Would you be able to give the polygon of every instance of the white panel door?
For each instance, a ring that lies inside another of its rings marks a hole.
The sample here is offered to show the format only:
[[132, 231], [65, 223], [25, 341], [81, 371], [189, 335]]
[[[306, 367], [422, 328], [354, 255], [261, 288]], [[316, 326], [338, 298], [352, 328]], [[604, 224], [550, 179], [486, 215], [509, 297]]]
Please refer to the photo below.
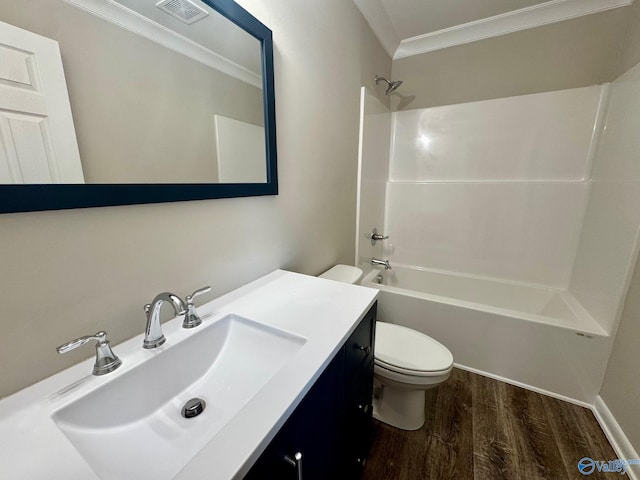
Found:
[[0, 22], [0, 184], [19, 184], [84, 183], [84, 179], [73, 122], [58, 42], [5, 23]]

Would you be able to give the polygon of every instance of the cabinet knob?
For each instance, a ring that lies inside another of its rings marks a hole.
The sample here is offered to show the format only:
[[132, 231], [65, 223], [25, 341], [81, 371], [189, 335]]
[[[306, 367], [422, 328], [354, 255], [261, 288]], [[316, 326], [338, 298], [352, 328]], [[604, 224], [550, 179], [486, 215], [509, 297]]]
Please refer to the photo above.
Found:
[[364, 404], [359, 404], [358, 407], [358, 409], [362, 411], [367, 416], [370, 410], [371, 406], [368, 404], [362, 405]]
[[302, 453], [298, 452], [294, 454], [293, 458], [287, 455], [284, 458], [284, 460], [296, 469], [297, 475], [297, 480], [303, 480], [302, 461]]
[[362, 351], [367, 355], [371, 352], [371, 346], [369, 345], [365, 345], [367, 346], [358, 346], [358, 349]]

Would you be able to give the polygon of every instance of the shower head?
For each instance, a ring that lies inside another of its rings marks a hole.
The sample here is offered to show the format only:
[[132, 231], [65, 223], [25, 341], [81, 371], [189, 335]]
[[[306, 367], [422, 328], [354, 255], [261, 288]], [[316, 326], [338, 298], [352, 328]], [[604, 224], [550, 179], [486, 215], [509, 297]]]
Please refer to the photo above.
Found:
[[388, 86], [386, 91], [385, 94], [388, 95], [397, 89], [403, 82], [404, 81], [391, 81], [383, 77], [376, 75], [374, 78], [376, 84], [382, 81], [386, 82]]

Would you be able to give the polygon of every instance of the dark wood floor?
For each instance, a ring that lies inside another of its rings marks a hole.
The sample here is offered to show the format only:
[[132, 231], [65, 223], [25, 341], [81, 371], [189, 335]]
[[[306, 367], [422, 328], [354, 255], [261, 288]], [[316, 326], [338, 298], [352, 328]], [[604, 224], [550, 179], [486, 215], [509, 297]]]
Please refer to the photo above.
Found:
[[582, 475], [577, 468], [578, 461], [585, 456], [598, 460], [612, 460], [617, 458], [590, 410], [475, 374], [455, 369], [450, 379], [438, 388], [427, 392], [426, 424], [422, 429], [414, 432], [401, 431], [374, 420], [374, 437], [371, 451], [362, 480], [501, 480], [628, 479], [618, 473], [600, 473], [596, 471], [590, 475]]

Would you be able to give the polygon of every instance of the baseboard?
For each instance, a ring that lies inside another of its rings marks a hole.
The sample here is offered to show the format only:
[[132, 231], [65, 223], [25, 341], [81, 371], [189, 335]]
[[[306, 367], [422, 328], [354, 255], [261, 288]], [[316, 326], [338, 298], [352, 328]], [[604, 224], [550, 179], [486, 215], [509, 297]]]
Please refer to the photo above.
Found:
[[[592, 407], [592, 410], [597, 420], [604, 432], [612, 447], [620, 459], [638, 459], [640, 457], [602, 398], [603, 397], [597, 396]], [[631, 465], [627, 471], [627, 474], [630, 480], [640, 480], [640, 465]]]
[[473, 373], [500, 381], [512, 385], [519, 387], [554, 398], [576, 405], [593, 410], [593, 406], [589, 403], [549, 391], [524, 383], [520, 382], [494, 374], [456, 363], [454, 363], [454, 367]]

